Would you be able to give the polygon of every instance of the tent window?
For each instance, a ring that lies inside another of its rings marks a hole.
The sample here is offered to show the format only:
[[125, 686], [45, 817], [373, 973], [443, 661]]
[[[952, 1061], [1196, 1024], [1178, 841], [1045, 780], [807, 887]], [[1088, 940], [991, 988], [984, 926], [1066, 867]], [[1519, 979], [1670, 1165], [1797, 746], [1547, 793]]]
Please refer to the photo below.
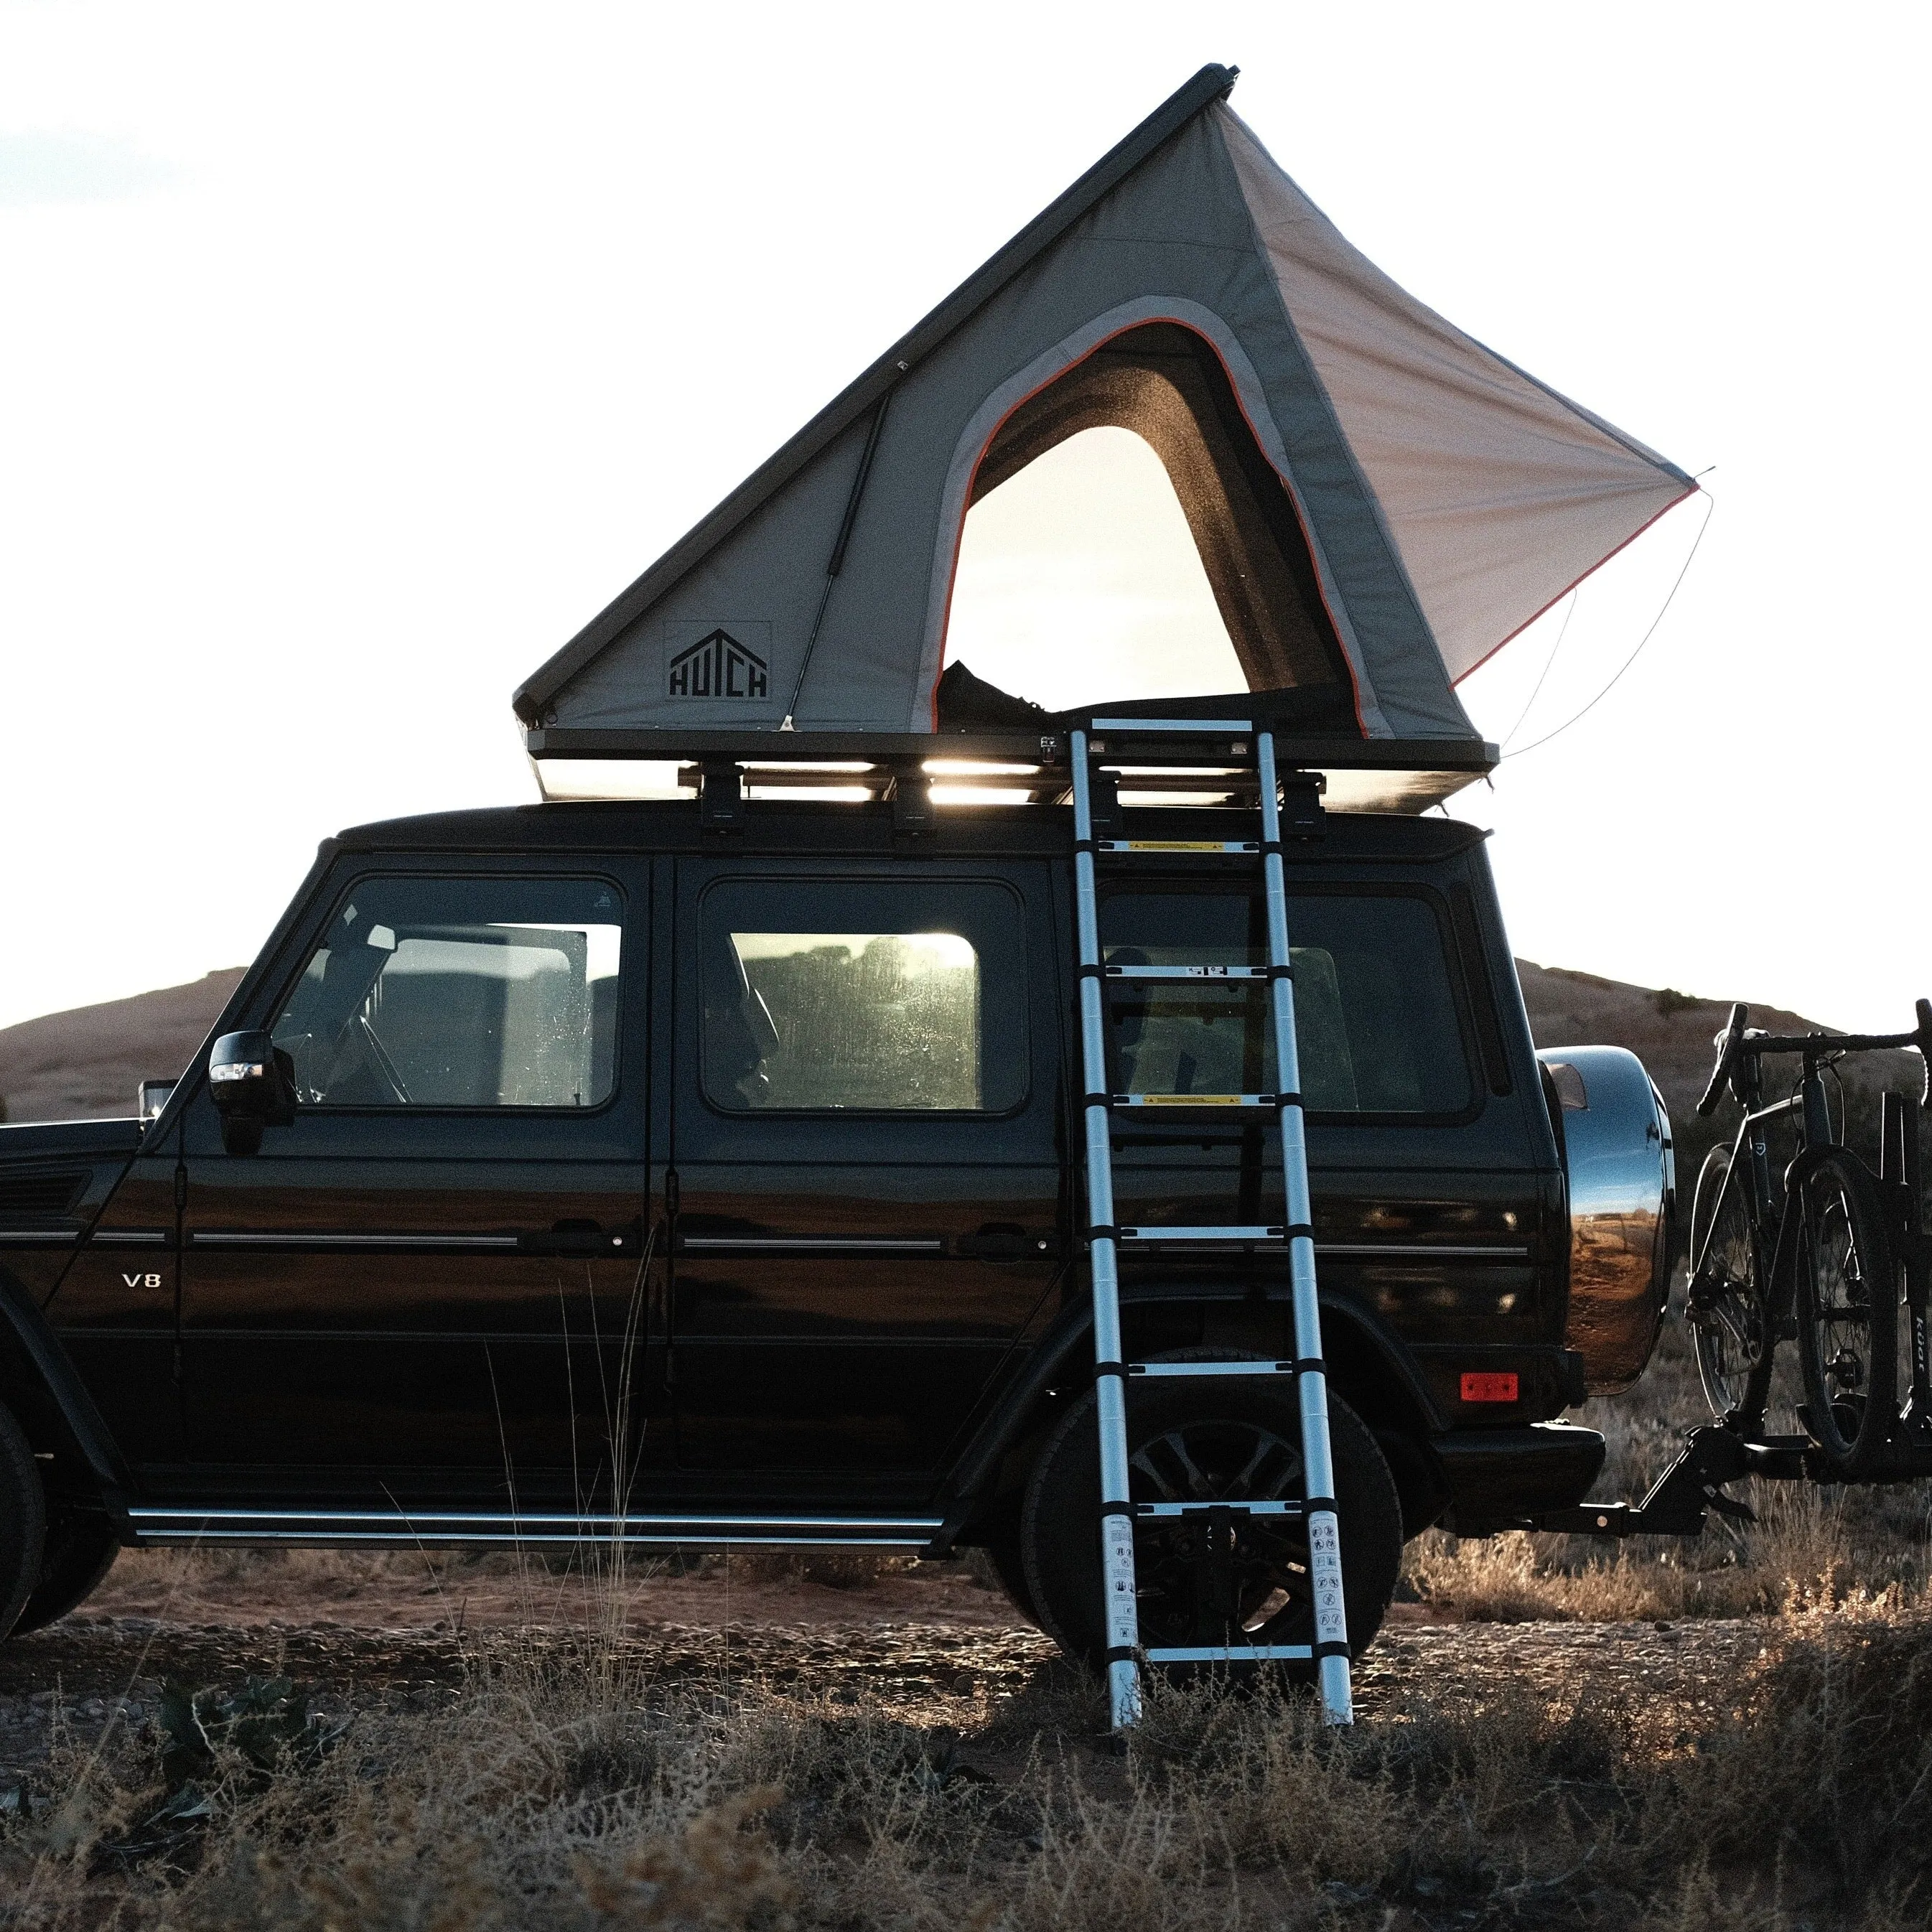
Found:
[[996, 686], [1058, 711], [1105, 695], [1124, 699], [1241, 691], [1246, 682], [1171, 482], [1151, 447], [1131, 430], [1102, 427], [1080, 432], [1046, 452], [974, 505], [964, 522], [946, 654]]
[[1106, 698], [1118, 699], [1294, 689], [1311, 700], [1310, 726], [1356, 729], [1348, 678], [1292, 498], [1255, 438], [1218, 357], [1202, 337], [1176, 324], [1152, 324], [1118, 336], [1015, 410], [981, 457], [962, 542], [945, 655], [997, 686], [1055, 709]]

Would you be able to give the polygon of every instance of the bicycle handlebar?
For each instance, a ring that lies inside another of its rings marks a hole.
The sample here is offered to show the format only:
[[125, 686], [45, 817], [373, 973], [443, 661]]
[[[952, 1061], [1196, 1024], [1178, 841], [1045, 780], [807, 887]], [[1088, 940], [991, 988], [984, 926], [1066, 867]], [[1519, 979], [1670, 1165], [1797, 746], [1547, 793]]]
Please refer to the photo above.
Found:
[[1700, 1117], [1707, 1117], [1714, 1111], [1743, 1041], [1748, 1017], [1748, 1007], [1742, 1003], [1732, 1004], [1726, 1026], [1713, 1040], [1718, 1049], [1717, 1060], [1706, 1088], [1695, 1108]]
[[1748, 1030], [1748, 1007], [1734, 1004], [1726, 1028], [1714, 1038], [1718, 1055], [1709, 1082], [1695, 1109], [1700, 1117], [1708, 1117], [1714, 1110], [1736, 1062], [1742, 1056], [1760, 1057], [1768, 1054], [1802, 1053], [1808, 1056], [1906, 1048], [1918, 1052], [1924, 1065], [1921, 1107], [1932, 1107], [1932, 1001], [1922, 998], [1915, 1003], [1916, 1028], [1910, 1032], [1887, 1035], [1838, 1035], [1777, 1036]]

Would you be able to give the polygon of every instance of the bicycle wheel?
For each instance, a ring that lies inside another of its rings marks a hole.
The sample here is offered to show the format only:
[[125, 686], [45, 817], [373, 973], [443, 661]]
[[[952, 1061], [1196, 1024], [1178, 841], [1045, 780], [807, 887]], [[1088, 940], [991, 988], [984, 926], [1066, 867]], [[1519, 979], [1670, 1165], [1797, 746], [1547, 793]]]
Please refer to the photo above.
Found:
[[1790, 1210], [1802, 1215], [1795, 1256], [1798, 1338], [1808, 1401], [1807, 1424], [1835, 1473], [1850, 1478], [1868, 1473], [1889, 1440], [1897, 1407], [1897, 1268], [1882, 1204], [1870, 1173], [1854, 1156], [1834, 1148], [1802, 1184]]
[[1708, 1154], [1696, 1183], [1693, 1208], [1691, 1254], [1694, 1272], [1689, 1286], [1687, 1317], [1692, 1328], [1700, 1378], [1712, 1412], [1721, 1418], [1740, 1407], [1763, 1343], [1764, 1314], [1756, 1241], [1742, 1174], [1731, 1185], [1731, 1151], [1720, 1146]]

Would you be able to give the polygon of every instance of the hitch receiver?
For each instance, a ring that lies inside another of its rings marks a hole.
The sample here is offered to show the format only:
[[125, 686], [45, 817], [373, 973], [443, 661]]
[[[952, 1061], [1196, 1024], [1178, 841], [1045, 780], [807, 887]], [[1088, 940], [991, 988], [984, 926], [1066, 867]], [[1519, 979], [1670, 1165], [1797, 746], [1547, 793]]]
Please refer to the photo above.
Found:
[[1710, 1510], [1742, 1522], [1757, 1520], [1749, 1505], [1723, 1492], [1723, 1484], [1748, 1474], [1785, 1473], [1762, 1467], [1762, 1452], [1754, 1458], [1751, 1445], [1720, 1423], [1692, 1428], [1684, 1449], [1638, 1504], [1620, 1502], [1581, 1505], [1546, 1511], [1534, 1520], [1534, 1527], [1544, 1531], [1617, 1537], [1640, 1534], [1694, 1535], [1701, 1532]]

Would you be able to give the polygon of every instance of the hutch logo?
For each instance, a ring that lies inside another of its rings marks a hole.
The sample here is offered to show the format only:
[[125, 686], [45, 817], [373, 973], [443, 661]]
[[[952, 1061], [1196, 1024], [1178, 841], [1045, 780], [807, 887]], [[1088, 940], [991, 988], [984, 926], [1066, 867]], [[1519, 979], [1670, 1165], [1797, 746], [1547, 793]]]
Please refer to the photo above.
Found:
[[770, 694], [767, 662], [723, 628], [717, 628], [671, 657], [668, 667], [668, 695], [672, 698], [763, 700]]

